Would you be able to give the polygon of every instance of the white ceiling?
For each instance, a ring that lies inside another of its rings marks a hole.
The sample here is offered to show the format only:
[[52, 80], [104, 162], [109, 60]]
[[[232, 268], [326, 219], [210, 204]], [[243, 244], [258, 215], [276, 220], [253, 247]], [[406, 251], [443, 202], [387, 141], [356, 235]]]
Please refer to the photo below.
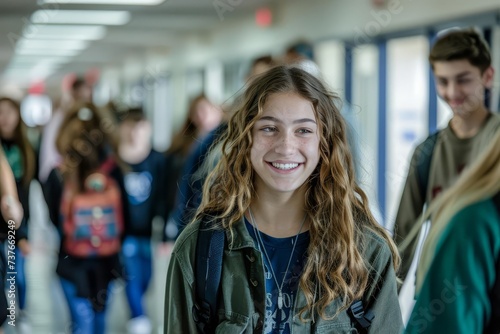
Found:
[[143, 55], [146, 49], [152, 49], [167, 52], [172, 49], [182, 40], [191, 36], [203, 37], [208, 35], [212, 29], [223, 23], [220, 19], [214, 6], [215, 1], [237, 4], [231, 12], [231, 19], [254, 14], [255, 8], [278, 0], [254, 0], [250, 1], [240, 0], [168, 0], [158, 6], [130, 6], [50, 4], [38, 5], [36, 0], [0, 0], [0, 78], [13, 55], [14, 47], [12, 42], [13, 36], [20, 36], [32, 13], [41, 9], [73, 9], [126, 10], [131, 12], [131, 20], [124, 26], [108, 26], [106, 35], [103, 39], [91, 42], [90, 46], [57, 71], [56, 74], [72, 72], [80, 73], [91, 67], [100, 67], [116, 64], [120, 64], [125, 56]]

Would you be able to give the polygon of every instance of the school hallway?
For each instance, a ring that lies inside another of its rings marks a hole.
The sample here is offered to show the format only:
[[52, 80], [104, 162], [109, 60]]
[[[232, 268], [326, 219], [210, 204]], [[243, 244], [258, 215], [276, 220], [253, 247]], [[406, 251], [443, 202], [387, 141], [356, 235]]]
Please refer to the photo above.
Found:
[[[40, 334], [64, 334], [71, 333], [71, 323], [64, 296], [55, 272], [58, 246], [58, 234], [50, 221], [39, 183], [35, 181], [31, 185], [30, 203], [31, 209], [31, 217], [29, 235], [31, 254], [26, 260], [26, 269], [27, 292], [26, 307], [31, 327], [31, 331], [27, 333]], [[154, 329], [152, 333], [163, 333], [163, 319], [165, 280], [168, 261], [168, 256], [157, 253], [157, 242], [152, 246], [155, 251], [153, 267], [153, 277], [147, 293], [146, 304], [146, 311], [150, 318]], [[126, 327], [129, 316], [129, 310], [124, 291], [124, 281], [117, 279], [110, 293], [110, 302], [108, 310], [106, 326], [106, 334], [127, 334]], [[6, 322], [4, 326], [5, 334], [15, 334], [20, 333]], [[19, 318], [16, 313], [16, 326]]]

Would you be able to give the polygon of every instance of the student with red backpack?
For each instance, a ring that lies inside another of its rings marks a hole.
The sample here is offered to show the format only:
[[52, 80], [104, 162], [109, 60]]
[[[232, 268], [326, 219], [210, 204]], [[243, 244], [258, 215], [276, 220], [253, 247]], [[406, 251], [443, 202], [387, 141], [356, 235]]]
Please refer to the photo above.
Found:
[[128, 209], [122, 171], [119, 166], [120, 162], [114, 153], [116, 149], [110, 134], [113, 129], [108, 124], [96, 107], [90, 104], [84, 104], [74, 108], [66, 117], [57, 138], [56, 145], [63, 158], [63, 164], [51, 171], [45, 187], [45, 193], [51, 219], [60, 232], [61, 242], [58, 262], [56, 271], [60, 278], [63, 291], [67, 300], [72, 322], [71, 333], [90, 334], [102, 334], [105, 330], [105, 314], [108, 292], [111, 281], [122, 276], [122, 270], [119, 259], [122, 233], [128, 220]]

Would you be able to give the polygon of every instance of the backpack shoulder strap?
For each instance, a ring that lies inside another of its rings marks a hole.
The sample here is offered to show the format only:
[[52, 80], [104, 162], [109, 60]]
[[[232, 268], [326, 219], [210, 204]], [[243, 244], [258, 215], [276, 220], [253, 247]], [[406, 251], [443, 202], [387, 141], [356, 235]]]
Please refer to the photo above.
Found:
[[99, 169], [100, 172], [107, 174], [111, 173], [112, 170], [117, 166], [116, 162], [113, 157], [108, 157], [101, 165]]
[[430, 172], [430, 167], [433, 154], [434, 150], [440, 131], [438, 131], [428, 137], [419, 147], [419, 153], [416, 170], [417, 172], [417, 177], [421, 198], [425, 200], [428, 185], [428, 181]]
[[225, 230], [218, 228], [214, 228], [212, 223], [203, 219], [200, 225], [197, 242], [195, 261], [195, 301], [192, 312], [194, 321], [196, 322], [199, 333], [212, 333], [215, 329], [217, 322], [217, 301], [220, 289], [223, 255], [225, 244]]
[[495, 206], [497, 210], [499, 215], [500, 215], [500, 192], [498, 193], [494, 196], [493, 197], [492, 199]]
[[359, 332], [360, 333], [367, 333], [368, 329], [370, 326], [375, 316], [372, 310], [365, 311], [362, 300], [357, 300], [353, 302], [349, 308], [348, 313]]

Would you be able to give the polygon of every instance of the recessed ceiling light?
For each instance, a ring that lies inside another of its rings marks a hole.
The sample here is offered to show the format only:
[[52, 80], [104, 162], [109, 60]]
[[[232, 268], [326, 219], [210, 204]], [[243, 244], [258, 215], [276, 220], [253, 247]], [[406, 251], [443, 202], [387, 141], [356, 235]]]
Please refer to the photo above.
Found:
[[164, 2], [166, 0], [39, 0], [38, 3], [41, 4], [49, 3], [68, 4], [95, 4], [116, 5], [157, 5]]
[[122, 25], [127, 23], [130, 19], [130, 13], [127, 11], [115, 11], [93, 10], [38, 10], [32, 14], [30, 22], [44, 24], [91, 24], [114, 25]]
[[106, 29], [104, 26], [96, 25], [46, 25], [30, 24], [23, 31], [23, 37], [30, 39], [57, 39], [61, 40], [65, 39], [78, 40], [98, 40], [103, 38], [106, 33]]

